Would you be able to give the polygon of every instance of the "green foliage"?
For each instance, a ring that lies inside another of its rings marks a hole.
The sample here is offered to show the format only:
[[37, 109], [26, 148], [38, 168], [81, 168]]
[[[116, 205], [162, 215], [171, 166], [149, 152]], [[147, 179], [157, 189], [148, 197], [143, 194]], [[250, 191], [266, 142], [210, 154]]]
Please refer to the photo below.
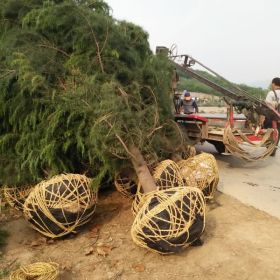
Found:
[[49, 1], [31, 0], [2, 0], [0, 4], [0, 19], [3, 24], [0, 28], [0, 145], [0, 167], [1, 171], [0, 184], [33, 184], [46, 177], [63, 172], [76, 172], [94, 176], [96, 185], [107, 174], [111, 175], [123, 165], [129, 165], [127, 147], [134, 144], [144, 153], [159, 157], [164, 156], [178, 136], [170, 123], [171, 111], [169, 92], [172, 69], [167, 58], [153, 55], [148, 45], [148, 34], [138, 26], [124, 21], [118, 21], [111, 17], [109, 5], [100, 0], [90, 1], [64, 0]]
[[[181, 72], [179, 72], [180, 76], [180, 80], [178, 85], [178, 89], [181, 90], [188, 89], [189, 91], [205, 93], [213, 95], [220, 95], [218, 92], [206, 85], [192, 78], [188, 77], [185, 73]], [[266, 94], [266, 91], [261, 88], [251, 87], [244, 84], [235, 84], [235, 85], [253, 95], [259, 98], [265, 98]], [[218, 77], [216, 77], [204, 71], [196, 70], [197, 73], [214, 82], [221, 86], [229, 89], [233, 89], [231, 84], [228, 83], [222, 79]]]

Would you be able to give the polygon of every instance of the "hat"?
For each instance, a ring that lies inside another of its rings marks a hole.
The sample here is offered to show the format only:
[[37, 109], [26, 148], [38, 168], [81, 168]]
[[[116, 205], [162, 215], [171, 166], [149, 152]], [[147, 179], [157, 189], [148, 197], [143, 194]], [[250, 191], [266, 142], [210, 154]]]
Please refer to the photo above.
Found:
[[190, 91], [189, 93], [186, 89], [184, 92], [184, 98], [188, 97], [186, 98], [190, 99], [191, 99]]

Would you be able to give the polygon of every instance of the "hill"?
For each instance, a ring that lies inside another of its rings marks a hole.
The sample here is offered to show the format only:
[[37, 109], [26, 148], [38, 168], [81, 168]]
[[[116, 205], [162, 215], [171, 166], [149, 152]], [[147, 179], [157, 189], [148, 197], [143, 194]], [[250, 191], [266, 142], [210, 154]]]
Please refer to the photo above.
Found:
[[[181, 71], [178, 72], [180, 79], [178, 85], [178, 89], [179, 91], [187, 89], [188, 91], [195, 92], [200, 92], [209, 94], [214, 95], [221, 95], [217, 91], [202, 83], [188, 76], [188, 75]], [[202, 75], [206, 78], [218, 84], [219, 85], [229, 89], [233, 89], [233, 85], [237, 86], [251, 94], [259, 98], [264, 99], [267, 91], [259, 87], [255, 87], [249, 86], [245, 84], [239, 84], [229, 83], [222, 79], [214, 76], [205, 71], [195, 70], [198, 74]]]

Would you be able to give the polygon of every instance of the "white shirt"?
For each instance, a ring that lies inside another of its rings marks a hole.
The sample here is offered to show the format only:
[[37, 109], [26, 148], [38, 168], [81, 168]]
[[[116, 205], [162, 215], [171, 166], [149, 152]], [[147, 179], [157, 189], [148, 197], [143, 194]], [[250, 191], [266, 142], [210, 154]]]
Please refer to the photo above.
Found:
[[[266, 102], [270, 104], [275, 107], [275, 105], [277, 102], [277, 100], [273, 91], [269, 91], [271, 92], [268, 92], [266, 99]], [[278, 103], [280, 103], [280, 89], [276, 89], [275, 91], [278, 98]]]

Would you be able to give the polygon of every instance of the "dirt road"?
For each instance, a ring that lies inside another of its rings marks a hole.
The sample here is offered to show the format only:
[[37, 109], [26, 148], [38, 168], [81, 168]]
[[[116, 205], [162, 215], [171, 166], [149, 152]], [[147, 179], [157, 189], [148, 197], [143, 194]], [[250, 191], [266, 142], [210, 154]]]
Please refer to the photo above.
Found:
[[[231, 196], [235, 196], [242, 201], [279, 217], [279, 184], [277, 174], [279, 167], [279, 157], [269, 159], [261, 164], [245, 165], [236, 159], [219, 155], [218, 160], [221, 178], [219, 189], [229, 195], [218, 192], [214, 203], [208, 205], [206, 227], [203, 237], [204, 243], [202, 247], [189, 247], [182, 253], [177, 255], [161, 256], [138, 247], [132, 242], [130, 235], [130, 228], [133, 221], [133, 217], [130, 209], [131, 201], [122, 197], [116, 192], [109, 192], [101, 194], [97, 211], [91, 223], [80, 233], [70, 238], [54, 241], [47, 240], [28, 226], [27, 222], [21, 217], [10, 216], [6, 222], [0, 224], [10, 232], [8, 244], [4, 250], [0, 262], [0, 279], [8, 279], [9, 272], [21, 265], [39, 261], [54, 261], [60, 265], [60, 280], [89, 280], [93, 279], [102, 280], [116, 279], [129, 280], [159, 280], [163, 279], [174, 280], [188, 279], [219, 280], [273, 280], [280, 279], [280, 269], [279, 265], [280, 253], [280, 220], [251, 206], [247, 206]], [[2, 215], [3, 220], [8, 216]]]

